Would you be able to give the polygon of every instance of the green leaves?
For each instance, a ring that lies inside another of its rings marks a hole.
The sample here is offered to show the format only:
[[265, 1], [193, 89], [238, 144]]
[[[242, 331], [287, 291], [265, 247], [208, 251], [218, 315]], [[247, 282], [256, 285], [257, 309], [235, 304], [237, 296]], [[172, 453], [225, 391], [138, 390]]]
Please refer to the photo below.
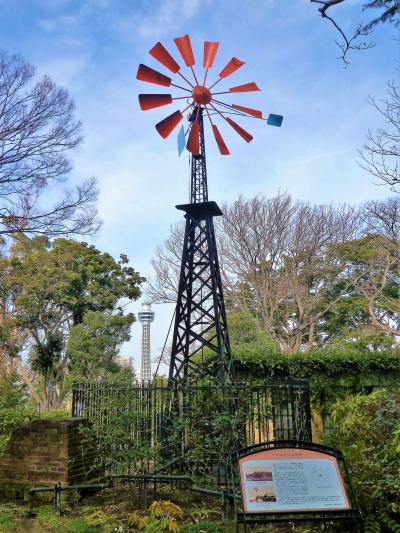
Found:
[[[353, 484], [363, 509], [373, 513], [368, 516], [366, 530], [379, 531], [377, 523], [383, 523], [392, 531], [398, 531], [394, 527], [395, 522], [386, 516], [393, 511], [392, 504], [397, 504], [400, 491], [400, 455], [397, 449], [396, 439], [400, 421], [400, 392], [390, 392], [382, 390], [367, 395], [354, 395], [339, 401], [334, 405], [332, 413], [333, 424], [328, 434], [327, 439], [330, 444], [342, 450], [347, 460]], [[385, 521], [381, 520], [385, 516]]]
[[10, 354], [14, 356], [25, 350], [24, 355], [29, 357], [32, 368], [42, 376], [40, 383], [44, 409], [48, 406], [48, 386], [56, 391], [51, 399], [53, 407], [59, 405], [66, 393], [66, 377], [70, 372], [83, 376], [97, 377], [103, 371], [114, 371], [119, 368], [113, 361], [121, 344], [129, 339], [129, 329], [134, 320], [133, 314], [124, 315], [120, 304], [139, 297], [141, 284], [144, 280], [128, 263], [128, 259], [124, 254], [118, 262], [109, 253], [103, 253], [88, 244], [66, 239], [57, 239], [52, 242], [42, 236], [31, 239], [21, 239], [13, 246], [10, 257], [0, 258], [0, 277], [4, 300], [7, 306], [7, 314], [0, 327], [0, 338], [6, 345]]
[[113, 372], [117, 366], [113, 361], [118, 354], [119, 349], [122, 344], [130, 339], [130, 328], [135, 319], [132, 313], [125, 316], [120, 314], [114, 315], [110, 312], [88, 311], [83, 318], [83, 322], [72, 327], [67, 344], [67, 349], [69, 354], [71, 367], [76, 375], [91, 379], [97, 377], [101, 369]]

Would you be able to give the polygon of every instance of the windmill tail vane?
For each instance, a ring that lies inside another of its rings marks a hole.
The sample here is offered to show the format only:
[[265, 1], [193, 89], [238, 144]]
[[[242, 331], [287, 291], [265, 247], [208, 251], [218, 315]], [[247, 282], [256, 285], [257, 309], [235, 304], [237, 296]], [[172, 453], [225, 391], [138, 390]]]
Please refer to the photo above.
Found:
[[[156, 124], [156, 129], [162, 138], [166, 139], [184, 118], [184, 113], [190, 109], [196, 112], [189, 124], [186, 147], [193, 155], [199, 155], [199, 135], [201, 126], [204, 122], [200, 118], [200, 113], [204, 111], [209, 122], [217, 145], [221, 155], [229, 155], [229, 150], [214, 119], [222, 119], [222, 123], [226, 123], [248, 143], [253, 139], [252, 135], [228, 115], [237, 115], [262, 120], [266, 120], [267, 124], [280, 127], [283, 119], [282, 115], [270, 114], [265, 119], [262, 111], [239, 104], [224, 101], [225, 95], [236, 95], [260, 90], [255, 82], [250, 82], [230, 87], [226, 90], [219, 90], [221, 82], [239, 70], [246, 63], [233, 56], [219, 73], [217, 78], [211, 78], [210, 73], [219, 48], [219, 42], [204, 41], [203, 59], [202, 66], [204, 71], [200, 78], [195, 70], [195, 60], [189, 35], [173, 39], [178, 51], [189, 72], [181, 73], [181, 67], [164, 46], [158, 41], [148, 53], [179, 79], [173, 81], [171, 77], [143, 64], [139, 64], [136, 79], [160, 86], [173, 88], [180, 93], [177, 97], [170, 94], [139, 94], [139, 104], [143, 111], [149, 110], [182, 101], [183, 106]], [[182, 145], [182, 129], [178, 143]]]

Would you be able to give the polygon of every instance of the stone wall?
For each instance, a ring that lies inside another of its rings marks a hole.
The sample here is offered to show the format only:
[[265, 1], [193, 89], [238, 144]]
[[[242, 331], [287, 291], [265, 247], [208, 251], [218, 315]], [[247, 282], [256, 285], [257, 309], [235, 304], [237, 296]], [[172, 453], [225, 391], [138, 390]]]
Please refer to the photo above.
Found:
[[51, 486], [59, 481], [64, 485], [71, 485], [89, 481], [96, 477], [93, 466], [93, 462], [95, 455], [94, 441], [82, 435], [81, 428], [89, 427], [89, 421], [82, 419], [37, 419], [19, 427], [13, 431], [4, 453], [0, 458], [0, 488], [9, 490], [14, 487], [17, 491], [24, 491], [27, 487], [42, 486]]

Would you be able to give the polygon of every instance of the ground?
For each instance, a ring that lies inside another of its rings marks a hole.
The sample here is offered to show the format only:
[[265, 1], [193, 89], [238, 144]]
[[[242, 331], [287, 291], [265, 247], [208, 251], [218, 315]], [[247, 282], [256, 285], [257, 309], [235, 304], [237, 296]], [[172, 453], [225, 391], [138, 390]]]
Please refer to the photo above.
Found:
[[[63, 515], [59, 517], [51, 503], [35, 502], [29, 515], [27, 503], [23, 501], [0, 502], [0, 533], [91, 533], [100, 532], [107, 533], [116, 532], [125, 533], [139, 531], [135, 526], [129, 524], [130, 517], [146, 516], [143, 499], [138, 498], [139, 492], [137, 486], [118, 485], [91, 495], [86, 495], [72, 494], [68, 501], [62, 501]], [[219, 499], [192, 493], [188, 491], [165, 486], [158, 488], [156, 496], [160, 500], [169, 500], [179, 505], [183, 512], [183, 517], [177, 521], [180, 533], [232, 533], [236, 531], [235, 521], [222, 519]], [[264, 526], [252, 529], [252, 533], [267, 532], [289, 533], [295, 531], [306, 533], [328, 532], [333, 530], [320, 526], [276, 526]], [[162, 529], [156, 525], [143, 529], [144, 533], [156, 533], [164, 531], [176, 532], [173, 526]], [[336, 531], [347, 531], [342, 528]]]

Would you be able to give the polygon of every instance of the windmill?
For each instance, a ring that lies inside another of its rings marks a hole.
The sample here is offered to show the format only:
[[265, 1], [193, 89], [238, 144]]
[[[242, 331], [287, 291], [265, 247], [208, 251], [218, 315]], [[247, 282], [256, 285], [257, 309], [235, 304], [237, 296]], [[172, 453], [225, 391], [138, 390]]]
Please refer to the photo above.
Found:
[[[246, 64], [235, 56], [231, 58], [214, 80], [210, 75], [219, 46], [218, 42], [204, 42], [203, 63], [204, 73], [200, 76], [195, 70], [195, 60], [189, 35], [173, 39], [176, 47], [189, 72], [182, 73], [180, 65], [159, 41], [148, 53], [179, 79], [177, 84], [168, 76], [143, 64], [139, 64], [136, 79], [178, 91], [179, 97], [164, 93], [139, 94], [140, 108], [145, 111], [183, 101], [183, 106], [156, 124], [156, 130], [165, 140], [184, 118], [186, 112], [188, 120], [186, 149], [191, 153], [190, 203], [175, 206], [185, 213], [186, 221], [169, 372], [169, 384], [176, 383], [186, 384], [195, 378], [205, 378], [222, 383], [232, 383], [234, 378], [226, 315], [214, 228], [213, 217], [223, 215], [217, 204], [208, 198], [204, 126], [204, 117], [208, 119], [216, 143], [221, 155], [229, 155], [229, 150], [214, 119], [218, 119], [229, 126], [248, 143], [253, 139], [252, 135], [229, 116], [233, 114], [267, 121], [267, 125], [282, 126], [282, 115], [269, 114], [265, 119], [261, 111], [235, 103], [226, 102], [223, 95], [235, 96], [260, 90], [254, 81], [220, 90], [224, 81]], [[207, 357], [203, 358], [204, 350], [208, 351]]]

